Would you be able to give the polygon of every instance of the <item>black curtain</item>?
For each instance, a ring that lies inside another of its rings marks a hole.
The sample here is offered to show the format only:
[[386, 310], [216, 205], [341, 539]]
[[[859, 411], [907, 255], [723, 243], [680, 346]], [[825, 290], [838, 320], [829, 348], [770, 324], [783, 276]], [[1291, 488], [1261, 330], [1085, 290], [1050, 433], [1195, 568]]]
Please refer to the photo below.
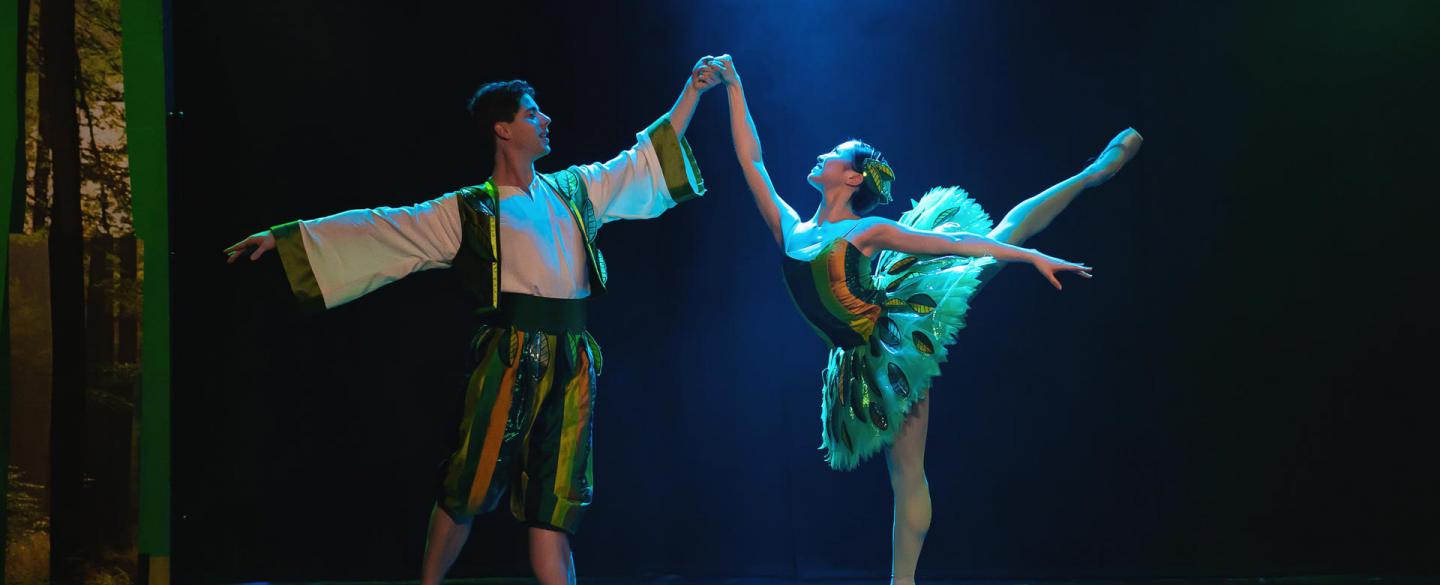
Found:
[[[1433, 329], [1426, 225], [1430, 217], [1436, 8], [1424, 3], [919, 3], [782, 7], [722, 1], [553, 4], [181, 3], [175, 6], [175, 90], [184, 117], [185, 197], [175, 202], [175, 578], [196, 584], [266, 579], [403, 579], [417, 575], [434, 473], [457, 415], [472, 324], [457, 279], [443, 270], [418, 274], [327, 314], [303, 315], [292, 304], [277, 260], [227, 267], [219, 250], [266, 225], [354, 208], [416, 203], [487, 178], [462, 106], [483, 81], [524, 77], [535, 86], [556, 146], [540, 170], [610, 158], [670, 105], [698, 56], [731, 52], [742, 72], [778, 190], [807, 217], [819, 198], [802, 180], [815, 155], [852, 136], [877, 144], [896, 167], [897, 202], [878, 212], [896, 218], [928, 186], [961, 184], [998, 218], [1013, 204], [1078, 171], [1118, 130], [1134, 125], [1148, 137], [1140, 157], [1103, 188], [1087, 193], [1031, 246], [1096, 266], [1096, 278], [1056, 292], [1030, 270], [1013, 266], [982, 293], [935, 389], [927, 460], [935, 514], [921, 576], [988, 577], [1326, 574], [1434, 574], [1440, 511], [1428, 446], [1437, 442], [1423, 341]], [[755, 213], [730, 149], [723, 90], [706, 95], [689, 133], [710, 193], [653, 221], [609, 224], [599, 238], [610, 264], [611, 292], [593, 303], [592, 330], [605, 350], [595, 433], [596, 500], [574, 545], [581, 575], [878, 576], [889, 570], [890, 491], [881, 460], [848, 474], [828, 471], [819, 455], [818, 386], [825, 349], [793, 309], [779, 279], [779, 256]], [[503, 514], [480, 518], [454, 575], [526, 574], [523, 530]]]

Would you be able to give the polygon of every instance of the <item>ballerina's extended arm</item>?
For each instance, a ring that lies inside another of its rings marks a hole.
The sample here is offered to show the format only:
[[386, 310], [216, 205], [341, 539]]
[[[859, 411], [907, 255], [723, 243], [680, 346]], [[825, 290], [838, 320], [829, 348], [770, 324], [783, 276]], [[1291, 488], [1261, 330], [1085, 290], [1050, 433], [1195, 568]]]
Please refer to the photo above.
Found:
[[729, 103], [731, 130], [736, 154], [748, 186], [754, 197], [757, 207], [775, 239], [776, 243], [783, 247], [785, 238], [800, 221], [798, 214], [776, 192], [763, 160], [763, 153], [755, 126], [747, 105], [744, 89], [730, 55], [723, 55], [712, 62], [726, 86]]

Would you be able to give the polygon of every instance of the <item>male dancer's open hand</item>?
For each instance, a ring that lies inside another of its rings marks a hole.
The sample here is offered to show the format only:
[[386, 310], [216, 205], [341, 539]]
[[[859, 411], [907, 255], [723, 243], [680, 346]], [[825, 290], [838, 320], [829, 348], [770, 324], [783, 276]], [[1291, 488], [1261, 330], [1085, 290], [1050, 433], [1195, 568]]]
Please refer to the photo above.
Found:
[[227, 255], [227, 263], [232, 263], [237, 259], [245, 254], [247, 247], [255, 247], [254, 252], [250, 254], [250, 259], [254, 261], [261, 257], [264, 253], [274, 248], [276, 244], [274, 236], [270, 231], [266, 230], [252, 235], [224, 250]]

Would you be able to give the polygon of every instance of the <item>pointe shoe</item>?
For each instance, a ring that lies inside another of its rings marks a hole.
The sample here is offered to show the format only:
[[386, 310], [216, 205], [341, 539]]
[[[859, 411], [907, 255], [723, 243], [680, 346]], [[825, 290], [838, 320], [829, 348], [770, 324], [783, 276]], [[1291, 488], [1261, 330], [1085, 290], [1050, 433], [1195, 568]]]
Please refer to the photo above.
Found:
[[1137, 154], [1144, 140], [1140, 133], [1132, 128], [1127, 128], [1110, 141], [1104, 149], [1083, 172], [1087, 177], [1085, 183], [1086, 187], [1094, 187], [1103, 184], [1116, 174], [1127, 163]]

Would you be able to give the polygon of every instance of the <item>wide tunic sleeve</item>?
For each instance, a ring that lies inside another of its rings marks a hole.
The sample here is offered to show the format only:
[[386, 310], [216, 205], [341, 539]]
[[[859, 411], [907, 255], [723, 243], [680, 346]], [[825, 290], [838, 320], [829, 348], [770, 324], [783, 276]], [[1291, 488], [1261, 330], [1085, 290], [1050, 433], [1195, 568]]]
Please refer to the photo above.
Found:
[[704, 195], [705, 188], [698, 165], [687, 141], [676, 135], [667, 117], [662, 117], [645, 130], [636, 134], [637, 143], [609, 161], [571, 167], [584, 183], [597, 219], [603, 224], [618, 219], [649, 219], [680, 203]]
[[341, 305], [415, 272], [436, 268], [449, 268], [461, 245], [461, 224], [457, 194], [451, 193], [439, 198], [410, 206], [351, 210], [319, 219], [290, 222], [272, 228], [280, 257], [293, 292], [302, 304], [314, 308], [331, 308]]

